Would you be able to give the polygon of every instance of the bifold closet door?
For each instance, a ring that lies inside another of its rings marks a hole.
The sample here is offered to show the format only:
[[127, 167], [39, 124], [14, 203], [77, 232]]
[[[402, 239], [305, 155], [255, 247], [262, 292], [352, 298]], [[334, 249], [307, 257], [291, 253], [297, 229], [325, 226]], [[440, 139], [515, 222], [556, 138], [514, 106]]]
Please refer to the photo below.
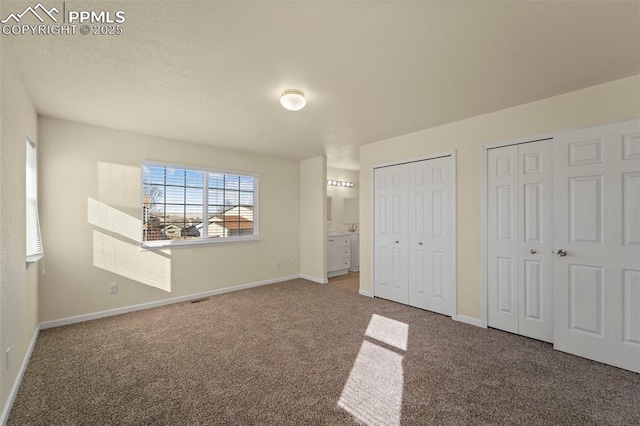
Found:
[[447, 315], [453, 315], [453, 253], [452, 234], [453, 230], [452, 203], [452, 177], [451, 156], [408, 164], [409, 180], [408, 184], [409, 194], [408, 206], [409, 240], [408, 248], [409, 258], [409, 304], [420, 308]]
[[554, 275], [555, 285], [554, 348], [640, 373], [640, 119], [566, 132], [558, 135], [554, 143], [554, 216], [555, 236]]
[[454, 255], [453, 228], [454, 224], [453, 209], [453, 168], [451, 156], [432, 159], [374, 169], [374, 292], [375, 296], [448, 315], [454, 314]]
[[488, 251], [487, 255], [488, 285], [488, 326], [549, 342], [553, 342], [553, 302], [552, 205], [552, 163], [550, 139], [492, 149], [488, 153]]
[[517, 174], [518, 154], [518, 147], [514, 146], [492, 149], [488, 153], [488, 226], [487, 230], [488, 242], [487, 266], [488, 276], [488, 326], [517, 334], [519, 329], [518, 310], [518, 289], [517, 280], [519, 275], [518, 266], [519, 242], [517, 232], [517, 225], [519, 220], [518, 197], [518, 178]]
[[405, 304], [408, 304], [408, 259], [407, 250], [408, 244], [407, 237], [408, 233], [407, 226], [407, 164], [374, 169], [375, 190], [374, 227], [374, 290], [376, 296]]

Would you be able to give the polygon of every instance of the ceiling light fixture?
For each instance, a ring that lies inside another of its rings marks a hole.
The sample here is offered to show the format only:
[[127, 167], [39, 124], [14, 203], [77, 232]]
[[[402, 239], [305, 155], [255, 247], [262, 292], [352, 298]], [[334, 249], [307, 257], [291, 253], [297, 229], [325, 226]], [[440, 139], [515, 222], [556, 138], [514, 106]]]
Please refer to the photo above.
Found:
[[306, 105], [306, 101], [304, 92], [300, 90], [296, 89], [288, 89], [283, 91], [281, 97], [280, 102], [283, 107], [288, 110], [293, 111], [297, 111], [302, 109]]

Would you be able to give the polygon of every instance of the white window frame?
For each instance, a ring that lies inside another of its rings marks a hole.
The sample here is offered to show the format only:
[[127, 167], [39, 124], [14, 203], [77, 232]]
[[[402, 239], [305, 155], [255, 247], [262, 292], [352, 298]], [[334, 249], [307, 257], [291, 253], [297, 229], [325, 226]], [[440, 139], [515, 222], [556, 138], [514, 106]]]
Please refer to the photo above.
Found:
[[39, 221], [38, 196], [38, 178], [37, 155], [37, 146], [28, 136], [26, 139], [26, 158], [25, 162], [26, 170], [25, 175], [26, 179], [25, 186], [26, 208], [25, 214], [26, 220], [26, 258], [27, 268], [31, 264], [35, 263], [41, 259], [44, 255], [41, 232]]
[[[206, 186], [207, 182], [206, 179], [207, 173], [214, 173], [243, 176], [253, 178], [254, 185], [253, 194], [253, 235], [247, 236], [235, 236], [216, 238], [207, 238], [183, 240], [164, 240], [144, 241], [144, 230], [141, 225], [140, 232], [141, 249], [146, 250], [154, 250], [172, 248], [203, 246], [221, 244], [227, 244], [259, 241], [259, 180], [260, 174], [251, 172], [227, 170], [198, 166], [193, 166], [164, 162], [144, 160], [141, 164], [141, 180], [140, 187], [141, 191], [140, 206], [144, 207], [144, 170], [145, 166], [172, 168], [204, 173], [205, 177], [205, 181], [203, 187], [203, 206], [208, 207], [208, 192]], [[203, 215], [203, 235], [207, 235], [208, 231], [208, 224], [207, 215]], [[144, 215], [144, 208], [141, 208], [141, 214]], [[143, 217], [140, 224], [144, 223]]]

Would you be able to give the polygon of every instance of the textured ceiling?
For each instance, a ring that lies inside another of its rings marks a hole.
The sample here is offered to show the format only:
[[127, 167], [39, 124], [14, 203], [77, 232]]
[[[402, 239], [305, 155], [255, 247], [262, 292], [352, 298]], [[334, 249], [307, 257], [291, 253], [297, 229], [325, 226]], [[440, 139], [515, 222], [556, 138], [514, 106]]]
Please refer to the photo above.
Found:
[[[127, 12], [121, 36], [2, 36], [9, 44], [38, 111], [44, 115], [193, 142], [298, 159], [327, 154], [329, 166], [357, 169], [359, 145], [497, 110], [640, 73], [640, 2], [202, 2], [186, 1], [88, 2], [66, 1], [65, 8]], [[307, 92], [308, 106], [300, 112], [288, 112], [279, 105], [279, 94], [285, 88], [298, 88]], [[2, 17], [36, 3], [2, 1]], [[62, 9], [62, 2], [42, 2]]]

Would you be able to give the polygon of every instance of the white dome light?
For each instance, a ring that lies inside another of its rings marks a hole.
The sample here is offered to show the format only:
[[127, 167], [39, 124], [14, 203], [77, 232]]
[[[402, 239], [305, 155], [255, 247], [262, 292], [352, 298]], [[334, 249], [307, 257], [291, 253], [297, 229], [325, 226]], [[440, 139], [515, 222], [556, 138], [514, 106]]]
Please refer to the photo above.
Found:
[[300, 90], [296, 89], [288, 89], [282, 92], [280, 101], [281, 105], [286, 109], [292, 111], [297, 111], [302, 109], [306, 105], [306, 101], [304, 93]]

